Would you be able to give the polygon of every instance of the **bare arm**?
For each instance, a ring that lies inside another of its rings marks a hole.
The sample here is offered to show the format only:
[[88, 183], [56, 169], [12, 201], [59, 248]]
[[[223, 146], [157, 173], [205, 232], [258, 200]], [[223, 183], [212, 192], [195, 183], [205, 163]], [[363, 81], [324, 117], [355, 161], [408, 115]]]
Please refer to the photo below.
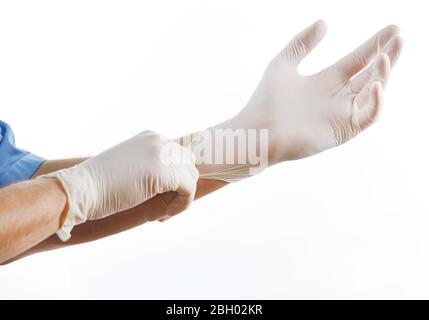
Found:
[[[218, 125], [213, 129], [270, 129], [270, 137], [268, 141], [270, 164], [307, 157], [346, 142], [374, 122], [380, 109], [383, 92], [390, 70], [398, 58], [402, 45], [402, 40], [398, 35], [399, 31], [396, 26], [387, 26], [354, 51], [340, 60], [335, 64], [311, 76], [302, 76], [297, 71], [298, 64], [321, 39], [325, 35], [326, 27], [323, 21], [319, 21], [298, 34], [269, 64], [262, 79], [248, 103], [237, 115], [228, 121]], [[165, 195], [159, 195], [133, 209], [125, 211], [102, 220], [90, 221], [75, 228], [71, 242], [64, 244], [52, 236], [39, 245], [31, 252], [47, 250], [52, 248], [94, 240], [117, 233], [150, 221], [164, 218]], [[199, 179], [196, 198], [199, 198], [226, 185], [224, 181]], [[57, 170], [80, 162], [84, 159], [62, 161], [48, 161], [40, 168], [36, 175]], [[225, 167], [210, 165], [197, 167], [201, 174], [215, 172]]]
[[0, 228], [0, 263], [2, 263], [42, 241], [57, 231], [61, 225], [62, 215], [66, 208], [67, 203], [65, 193], [60, 184], [56, 179], [38, 179], [40, 180], [27, 181], [19, 183], [0, 189]]
[[[164, 217], [165, 202], [160, 195], [132, 209], [98, 220], [90, 220], [83, 224], [75, 226], [72, 238], [67, 242], [60, 241], [54, 233], [59, 227], [57, 223], [56, 229], [51, 232], [51, 236], [26, 252], [18, 258], [31, 254], [86, 242], [92, 241], [118, 233], [135, 227], [144, 224], [145, 222], [158, 220]], [[33, 178], [51, 172], [73, 166], [87, 159], [85, 158], [76, 158], [78, 159], [56, 160], [50, 160], [43, 163], [35, 173]], [[199, 179], [197, 188], [196, 199], [200, 198], [228, 184], [222, 181]], [[41, 241], [47, 237], [44, 237]]]
[[[31, 254], [96, 240], [105, 237], [118, 233], [143, 224], [148, 221], [155, 221], [165, 217], [166, 202], [164, 197], [175, 196], [174, 192], [157, 196], [132, 209], [124, 211], [100, 220], [90, 220], [83, 224], [78, 225], [74, 228], [71, 240], [67, 242], [62, 242], [55, 233], [62, 224], [62, 215], [66, 210], [66, 196], [59, 182], [55, 179], [36, 179], [15, 184], [0, 190], [0, 244], [0, 264], [18, 259]], [[77, 159], [49, 160], [43, 163], [34, 174], [32, 178], [76, 165], [89, 158], [75, 158]], [[226, 185], [227, 182], [199, 179], [195, 199], [200, 198]]]

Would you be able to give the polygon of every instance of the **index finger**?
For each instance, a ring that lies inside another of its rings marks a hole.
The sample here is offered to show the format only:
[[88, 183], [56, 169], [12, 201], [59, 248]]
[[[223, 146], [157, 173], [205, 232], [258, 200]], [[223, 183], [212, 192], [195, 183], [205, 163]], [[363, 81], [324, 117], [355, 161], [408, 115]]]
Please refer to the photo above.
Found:
[[378, 53], [380, 53], [391, 39], [399, 34], [399, 27], [395, 25], [391, 25], [384, 28], [378, 32], [372, 37], [360, 46], [334, 64], [333, 67], [338, 71], [344, 75], [350, 78], [362, 70], [374, 60]]

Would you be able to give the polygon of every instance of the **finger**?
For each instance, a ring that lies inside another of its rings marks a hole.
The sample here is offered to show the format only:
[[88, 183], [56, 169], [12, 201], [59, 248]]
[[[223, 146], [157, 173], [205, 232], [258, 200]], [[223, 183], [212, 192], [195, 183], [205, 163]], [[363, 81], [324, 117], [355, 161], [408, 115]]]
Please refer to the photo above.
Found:
[[[403, 37], [397, 36], [390, 41], [383, 51], [385, 53], [388, 55], [390, 62], [390, 69], [392, 69], [396, 63], [401, 53], [403, 45]], [[351, 82], [351, 88], [353, 92], [360, 92], [365, 85], [367, 85], [370, 80], [372, 73], [376, 72], [375, 61], [368, 68], [357, 75]], [[386, 88], [386, 83], [384, 82], [382, 87]]]
[[322, 39], [326, 33], [327, 27], [326, 22], [322, 20], [319, 20], [295, 36], [288, 44], [285, 48], [284, 52], [286, 56], [289, 61], [295, 64], [299, 64], [316, 46]]
[[350, 78], [366, 67], [375, 57], [379, 53], [383, 50], [386, 45], [393, 37], [397, 36], [399, 32], [399, 28], [395, 25], [391, 25], [386, 27], [377, 33], [363, 44], [352, 52], [341, 59], [332, 67], [343, 75]]
[[372, 124], [378, 119], [383, 99], [383, 88], [380, 82], [376, 81], [376, 82], [372, 83], [370, 87], [370, 95], [369, 93], [370, 98], [369, 104], [368, 104], [359, 110], [358, 117], [359, 125], [362, 130], [366, 129], [368, 127]]
[[196, 190], [196, 185], [198, 178], [196, 178], [189, 173], [183, 173], [179, 186], [179, 187], [176, 191], [177, 195], [168, 205], [166, 209], [166, 214], [171, 217], [185, 210], [190, 206], [194, 199]]
[[385, 49], [385, 53], [389, 56], [391, 68], [393, 68], [398, 60], [402, 51], [402, 49], [404, 45], [404, 39], [400, 36], [396, 36], [389, 42]]
[[177, 189], [172, 191], [176, 191], [177, 195], [168, 205], [166, 209], [166, 214], [169, 216], [173, 216], [183, 211], [189, 207], [193, 201], [195, 196], [196, 189], [199, 176], [199, 172], [195, 166], [195, 157], [191, 150], [180, 146], [181, 160], [182, 158], [183, 162], [174, 164], [176, 167], [177, 177], [179, 181]]
[[176, 192], [168, 192], [161, 195], [162, 197], [162, 201], [165, 206], [164, 211], [164, 215], [157, 221], [164, 222], [168, 220], [172, 218], [171, 217], [165, 214], [165, 210], [172, 201], [176, 198], [177, 194]]
[[387, 82], [390, 74], [390, 61], [388, 55], [384, 53], [378, 55], [374, 62], [374, 68], [369, 80], [363, 87], [357, 95], [356, 100], [358, 106], [363, 106], [367, 104], [369, 100], [370, 94], [370, 87], [374, 82], [378, 82], [385, 88]]

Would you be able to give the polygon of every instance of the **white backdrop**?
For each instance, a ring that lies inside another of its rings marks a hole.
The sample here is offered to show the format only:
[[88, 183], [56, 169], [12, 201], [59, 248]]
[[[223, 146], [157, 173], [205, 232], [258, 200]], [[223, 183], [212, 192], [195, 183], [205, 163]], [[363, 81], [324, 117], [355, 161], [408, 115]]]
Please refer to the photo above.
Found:
[[165, 224], [153, 223], [92, 243], [31, 256], [0, 268], [0, 298], [402, 298], [429, 298], [429, 206], [427, 202], [429, 176], [427, 78], [429, 21], [424, 1], [196, 1], [0, 1], [0, 118], [13, 125], [19, 146], [50, 159], [94, 154], [144, 129], [152, 129], [169, 136], [175, 136], [220, 122], [240, 110], [247, 101], [268, 62], [294, 34], [318, 18], [328, 21], [328, 36], [302, 66], [302, 73], [314, 72], [340, 58], [385, 25], [392, 23], [400, 25], [405, 42], [404, 52], [391, 78], [381, 119], [375, 126], [345, 145], [310, 158], [277, 166], [256, 177], [225, 188], [195, 203], [190, 210]]

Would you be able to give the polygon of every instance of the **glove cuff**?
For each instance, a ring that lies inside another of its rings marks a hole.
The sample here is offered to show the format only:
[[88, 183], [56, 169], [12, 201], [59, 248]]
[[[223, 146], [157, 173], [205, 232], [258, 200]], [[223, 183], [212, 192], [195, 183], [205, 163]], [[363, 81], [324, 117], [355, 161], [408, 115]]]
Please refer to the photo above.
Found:
[[92, 179], [84, 178], [87, 176], [85, 168], [80, 168], [77, 171], [74, 167], [70, 169], [65, 169], [44, 175], [42, 175], [36, 179], [45, 178], [55, 178], [59, 180], [66, 194], [68, 207], [63, 224], [60, 229], [56, 232], [57, 236], [63, 241], [68, 241], [71, 237], [71, 232], [74, 226], [85, 222], [88, 218], [95, 199], [94, 188], [91, 184]]

